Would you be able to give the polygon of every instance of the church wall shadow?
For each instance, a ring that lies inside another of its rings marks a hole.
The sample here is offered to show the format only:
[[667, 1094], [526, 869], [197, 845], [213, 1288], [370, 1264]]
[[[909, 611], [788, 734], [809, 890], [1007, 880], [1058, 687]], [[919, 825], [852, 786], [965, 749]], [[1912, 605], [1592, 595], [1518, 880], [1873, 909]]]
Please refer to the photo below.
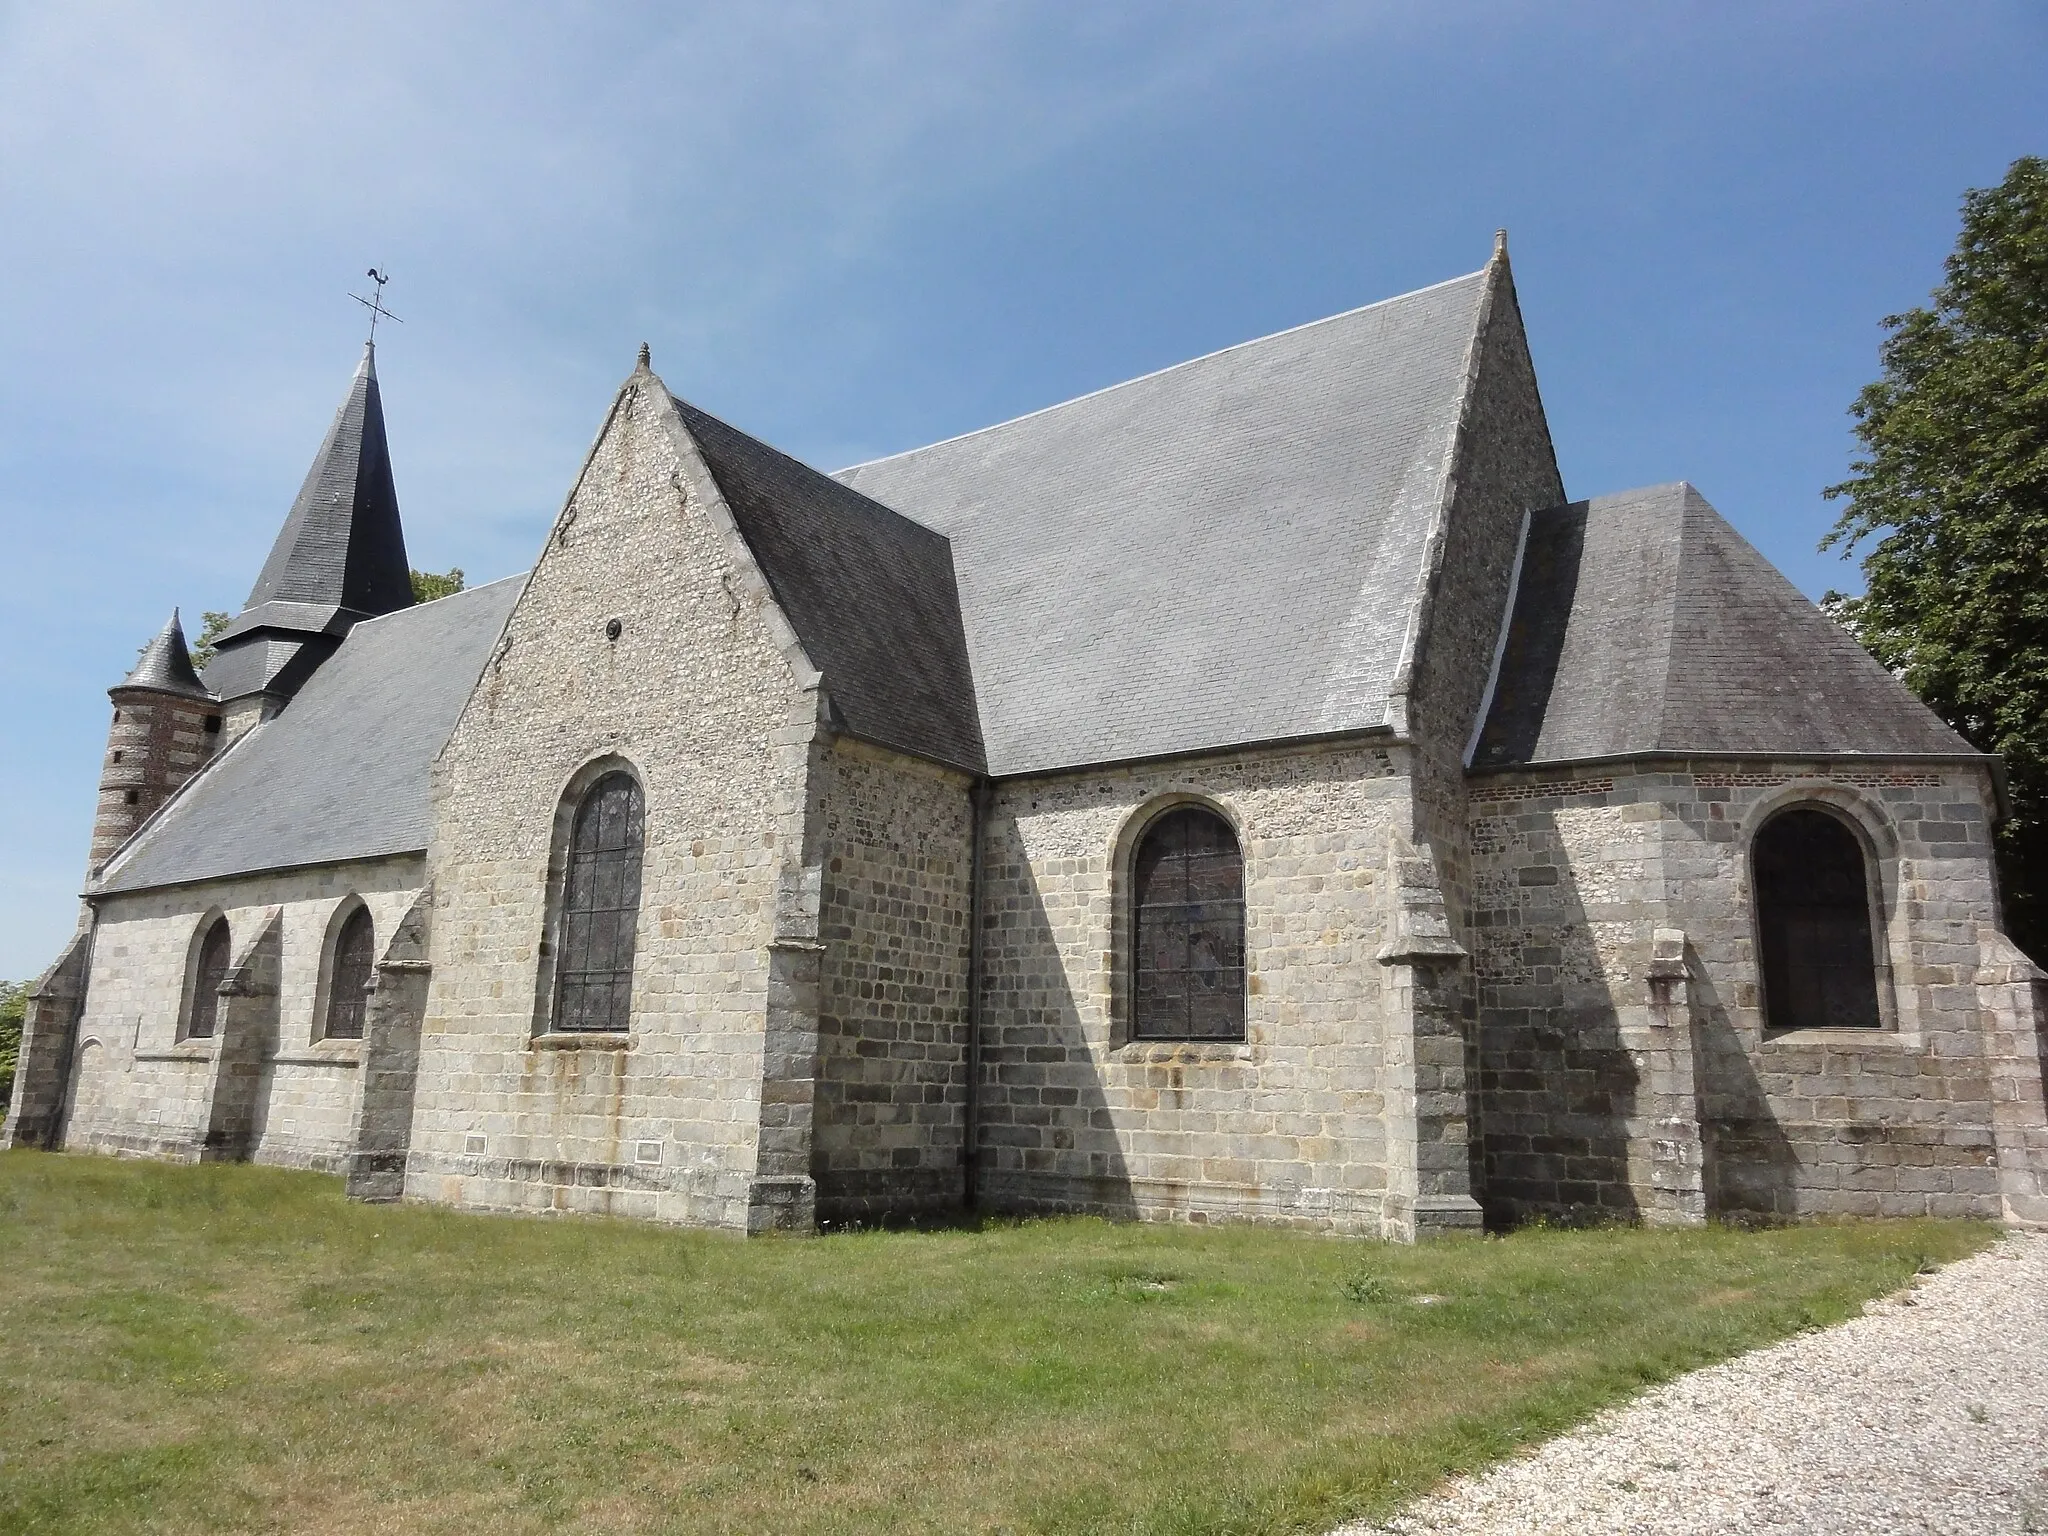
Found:
[[[1061, 946], [1061, 936], [1013, 813], [994, 807], [986, 831], [982, 947], [983, 954], [977, 1206], [991, 1212], [1083, 1212], [1130, 1220], [1141, 1214], [1123, 1143]], [[1081, 909], [1062, 913], [1070, 925], [1087, 921], [1085, 900], [1068, 890], [1059, 906]]]
[[1727, 982], [1716, 982], [1709, 966], [1691, 966], [1692, 1013], [1706, 1180], [1706, 1205], [1712, 1214], [1768, 1220], [1790, 1217], [1798, 1213], [1801, 1175], [1798, 1151], [1777, 1116], [1754, 1059], [1733, 1017]]
[[1636, 1115], [1641, 1075], [1623, 1040], [1620, 1015], [1573, 864], [1553, 816], [1522, 803], [1503, 808], [1526, 844], [1475, 859], [1473, 924], [1479, 1005], [1478, 1117], [1483, 1185], [1480, 1196], [1490, 1227], [1507, 1227], [1534, 1217], [1577, 1223], [1636, 1220], [1641, 1213], [1631, 1174], [1630, 1120]]

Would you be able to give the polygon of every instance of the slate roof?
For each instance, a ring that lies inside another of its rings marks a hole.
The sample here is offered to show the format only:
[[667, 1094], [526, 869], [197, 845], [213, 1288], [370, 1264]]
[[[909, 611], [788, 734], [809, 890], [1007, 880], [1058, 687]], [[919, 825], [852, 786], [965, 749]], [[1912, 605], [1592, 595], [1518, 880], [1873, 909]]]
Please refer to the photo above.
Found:
[[279, 716], [254, 728], [207, 767], [115, 856], [95, 891], [129, 891], [228, 875], [425, 850], [429, 835], [429, 770], [491, 653], [525, 579], [522, 575], [360, 623]]
[[1948, 728], [1839, 626], [1816, 608], [1688, 484], [1675, 483], [1579, 502], [1532, 515], [1510, 629], [1491, 710], [1474, 755], [1475, 769], [1657, 752], [1766, 753], [1791, 757], [1848, 753], [1975, 755], [1975, 749]]
[[371, 343], [367, 346], [342, 403], [241, 612], [225, 634], [228, 639], [264, 627], [311, 633], [338, 633], [356, 618], [394, 611], [414, 602]]
[[836, 479], [949, 537], [990, 773], [1012, 774], [1380, 726], [1384, 719], [1460, 409], [1468, 352], [1477, 331], [1488, 278], [1485, 271], [1225, 350], [976, 433], [839, 472]]
[[201, 682], [192, 662], [176, 609], [165, 626], [145, 648], [136, 665], [117, 688], [122, 689], [143, 689], [209, 701], [212, 696]]
[[780, 606], [824, 682], [839, 724], [859, 737], [977, 773], [984, 766], [981, 735], [949, 542], [940, 535], [678, 399], [676, 405]]

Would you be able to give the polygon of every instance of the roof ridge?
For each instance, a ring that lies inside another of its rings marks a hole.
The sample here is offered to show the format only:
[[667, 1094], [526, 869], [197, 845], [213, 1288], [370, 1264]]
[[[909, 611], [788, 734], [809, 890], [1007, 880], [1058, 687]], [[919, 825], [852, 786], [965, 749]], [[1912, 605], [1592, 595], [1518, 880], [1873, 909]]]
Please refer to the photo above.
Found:
[[[435, 603], [472, 596], [511, 581], [522, 581], [532, 574], [530, 570], [498, 578], [430, 601]], [[409, 616], [430, 605], [430, 603], [416, 603], [410, 606], [367, 617], [356, 622], [351, 628], [351, 633], [384, 622]]]
[[1453, 285], [1486, 276], [1493, 266], [1491, 262], [1482, 268], [1377, 301], [1250, 338], [977, 428], [890, 454], [878, 456], [831, 472], [831, 478], [966, 440], [1007, 427], [1248, 348], [1353, 317], [1381, 307], [1404, 302]]
[[882, 501], [857, 487], [838, 479], [837, 473], [821, 470], [801, 457], [669, 390], [664, 382], [663, 387], [677, 408], [706, 418], [720, 427], [749, 441], [806, 472], [832, 483], [838, 492], [854, 496], [871, 507], [925, 534], [950, 544], [950, 536]]
[[1410, 715], [1426, 634], [1434, 621], [1437, 591], [1448, 541], [1450, 508], [1458, 493], [1458, 472], [1477, 395], [1479, 375], [1505, 261], [1504, 249], [1497, 246], [1495, 255], [1477, 275], [1485, 281], [1468, 323], [1448, 432], [1442, 443], [1443, 460], [1437, 471], [1420, 566], [1408, 596], [1406, 626], [1392, 677], [1388, 683], [1383, 721], [1404, 737], [1411, 728]]
[[1669, 542], [1670, 576], [1662, 598], [1666, 609], [1661, 635], [1664, 652], [1661, 666], [1656, 669], [1658, 688], [1655, 704], [1657, 728], [1653, 745], [1662, 747], [1670, 717], [1674, 686], [1683, 654], [1677, 634], [1682, 621], [1688, 550], [1695, 526], [1695, 504], [1707, 506], [1705, 499], [1690, 482], [1681, 478], [1652, 489], [1675, 491], [1678, 503], [1676, 516], [1672, 518]]

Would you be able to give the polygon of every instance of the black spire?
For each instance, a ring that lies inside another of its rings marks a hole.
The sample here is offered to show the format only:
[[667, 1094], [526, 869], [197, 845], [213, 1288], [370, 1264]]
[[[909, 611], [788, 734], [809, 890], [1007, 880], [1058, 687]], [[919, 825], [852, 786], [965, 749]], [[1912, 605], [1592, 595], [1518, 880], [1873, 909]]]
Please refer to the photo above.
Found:
[[153, 640], [146, 646], [134, 668], [116, 689], [145, 689], [203, 700], [212, 699], [193, 667], [177, 610]]
[[238, 629], [262, 606], [276, 602], [348, 609], [361, 618], [411, 605], [413, 598], [374, 360], [374, 343], [369, 343], [342, 404], [247, 601]]
[[340, 407], [242, 611], [226, 631], [207, 675], [223, 698], [264, 691], [289, 697], [355, 622], [414, 604], [375, 366], [374, 343], [369, 343]]

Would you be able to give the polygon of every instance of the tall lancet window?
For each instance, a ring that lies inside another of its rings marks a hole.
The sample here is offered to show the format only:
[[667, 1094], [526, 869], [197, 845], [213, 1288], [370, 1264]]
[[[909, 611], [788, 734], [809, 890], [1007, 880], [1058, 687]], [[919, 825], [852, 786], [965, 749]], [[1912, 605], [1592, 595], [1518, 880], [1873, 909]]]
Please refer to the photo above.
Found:
[[642, 794], [632, 775], [617, 771], [604, 774], [585, 793], [574, 818], [564, 879], [553, 1028], [573, 1032], [623, 1032], [628, 1029], [636, 928], [639, 911], [644, 834]]
[[374, 965], [374, 924], [367, 907], [357, 906], [344, 923], [336, 936], [332, 959], [323, 1038], [357, 1040], [364, 1038], [368, 994]]
[[205, 934], [196, 957], [185, 1037], [193, 1039], [210, 1039], [216, 1035], [221, 1003], [219, 989], [226, 979], [230, 963], [230, 930], [226, 917], [215, 917]]
[[1163, 814], [1144, 832], [1134, 859], [1134, 956], [1132, 1035], [1141, 1039], [1239, 1040], [1245, 1037], [1245, 990], [1243, 864], [1231, 826], [1211, 810], [1189, 805]]
[[1819, 1028], [1878, 1028], [1880, 1024], [1868, 859], [1858, 836], [1837, 817], [1816, 808], [1797, 808], [1773, 816], [1756, 835], [1753, 853], [1754, 885], [1763, 977], [1765, 1023], [1772, 1030]]

